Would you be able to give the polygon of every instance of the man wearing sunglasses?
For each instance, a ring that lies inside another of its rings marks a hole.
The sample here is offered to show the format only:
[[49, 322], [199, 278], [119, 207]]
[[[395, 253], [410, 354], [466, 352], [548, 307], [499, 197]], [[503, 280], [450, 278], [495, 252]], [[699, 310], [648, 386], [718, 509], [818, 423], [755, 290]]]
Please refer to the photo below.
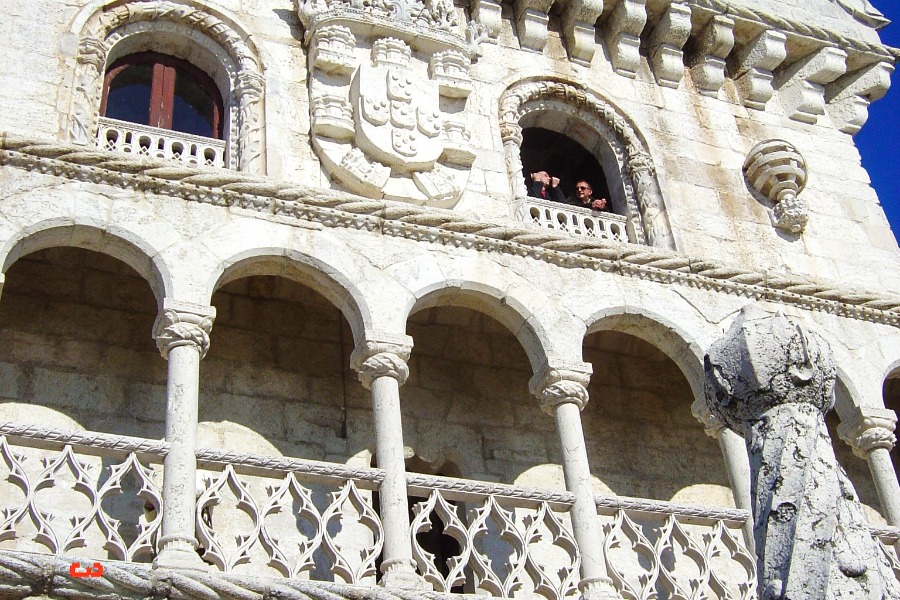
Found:
[[570, 204], [591, 208], [593, 210], [611, 212], [610, 202], [605, 198], [593, 199], [593, 191], [591, 185], [587, 182], [583, 180], [576, 181], [574, 198], [570, 200]]

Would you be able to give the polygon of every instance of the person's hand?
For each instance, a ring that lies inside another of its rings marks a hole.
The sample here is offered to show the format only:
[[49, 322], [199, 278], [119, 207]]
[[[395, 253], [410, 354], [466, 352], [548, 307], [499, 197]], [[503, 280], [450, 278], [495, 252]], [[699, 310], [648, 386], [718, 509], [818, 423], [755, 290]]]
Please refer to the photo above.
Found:
[[542, 181], [542, 177], [540, 173], [531, 173], [531, 177], [532, 181], [538, 182]]
[[598, 199], [594, 199], [592, 203], [592, 208], [596, 210], [604, 210], [607, 206], [608, 203], [606, 198], [600, 198]]
[[560, 179], [557, 177], [551, 177], [550, 182], [551, 187], [556, 187], [559, 185]]

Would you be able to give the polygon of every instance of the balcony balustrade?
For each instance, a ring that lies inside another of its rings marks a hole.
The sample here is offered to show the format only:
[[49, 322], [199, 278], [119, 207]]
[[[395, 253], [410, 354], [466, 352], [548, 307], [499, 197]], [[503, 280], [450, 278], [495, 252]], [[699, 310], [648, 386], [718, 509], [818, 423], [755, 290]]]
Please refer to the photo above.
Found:
[[186, 165], [195, 166], [225, 167], [225, 141], [208, 138], [102, 117], [99, 121], [97, 143], [98, 147], [105, 150], [180, 162]]
[[[197, 451], [199, 480], [196, 530], [202, 556], [212, 572], [375, 586], [384, 535], [375, 497], [384, 471], [316, 461], [202, 449]], [[165, 500], [161, 497], [162, 461], [168, 450], [167, 442], [88, 432], [70, 432], [2, 422], [0, 434], [0, 552], [12, 550], [103, 561], [153, 562]], [[553, 600], [578, 597], [580, 556], [567, 515], [574, 498], [566, 492], [410, 473], [407, 481], [412, 510], [413, 553], [419, 573], [436, 591]], [[604, 533], [607, 570], [621, 596], [638, 600], [711, 597], [736, 600], [756, 599], [755, 560], [744, 544], [741, 529], [748, 517], [747, 511], [681, 505], [644, 499], [597, 496], [597, 506]], [[872, 528], [897, 574], [900, 564], [891, 545], [900, 540], [900, 528]], [[445, 538], [442, 551], [436, 551], [435, 536]]]
[[555, 202], [527, 196], [525, 200], [526, 219], [535, 225], [543, 228], [562, 231], [579, 237], [628, 242], [628, 237], [626, 226], [626, 217], [612, 213], [595, 211], [586, 208], [562, 204]]

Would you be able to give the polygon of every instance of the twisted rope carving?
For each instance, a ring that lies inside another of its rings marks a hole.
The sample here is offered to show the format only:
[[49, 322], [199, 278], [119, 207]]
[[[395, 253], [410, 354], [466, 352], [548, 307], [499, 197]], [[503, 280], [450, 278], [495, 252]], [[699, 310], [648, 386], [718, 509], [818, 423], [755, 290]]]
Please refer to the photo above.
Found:
[[407, 204], [367, 200], [344, 192], [300, 187], [226, 171], [219, 172], [169, 165], [160, 161], [123, 156], [3, 133], [0, 143], [0, 164], [72, 179], [149, 191], [193, 201], [240, 208], [318, 222], [329, 227], [353, 227], [411, 239], [487, 251], [495, 251], [542, 260], [566, 268], [588, 268], [670, 284], [677, 284], [755, 299], [764, 299], [860, 320], [900, 327], [900, 298], [838, 288], [828, 284], [778, 274], [762, 273], [703, 259], [692, 258], [656, 248], [601, 240], [583, 240], [515, 224], [480, 222], [453, 212]]
[[117, 451], [143, 453], [164, 457], [169, 451], [169, 442], [86, 431], [67, 431], [33, 425], [27, 425], [11, 422], [2, 422], [0, 426], [0, 435], [7, 435], [29, 439], [41, 440], [62, 445], [78, 445]]

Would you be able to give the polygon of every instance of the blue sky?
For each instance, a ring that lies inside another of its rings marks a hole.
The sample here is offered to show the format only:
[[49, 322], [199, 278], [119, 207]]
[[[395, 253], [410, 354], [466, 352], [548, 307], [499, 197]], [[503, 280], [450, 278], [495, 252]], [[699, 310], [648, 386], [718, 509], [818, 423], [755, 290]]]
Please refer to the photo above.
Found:
[[[868, 170], [874, 187], [891, 224], [895, 237], [900, 237], [900, 151], [897, 138], [900, 134], [900, 68], [892, 75], [892, 86], [885, 97], [871, 105], [867, 122], [856, 136], [856, 142], [861, 154], [864, 167]], [[883, 43], [900, 48], [900, 3], [896, 0], [876, 0], [872, 3], [893, 22], [880, 32]]]

